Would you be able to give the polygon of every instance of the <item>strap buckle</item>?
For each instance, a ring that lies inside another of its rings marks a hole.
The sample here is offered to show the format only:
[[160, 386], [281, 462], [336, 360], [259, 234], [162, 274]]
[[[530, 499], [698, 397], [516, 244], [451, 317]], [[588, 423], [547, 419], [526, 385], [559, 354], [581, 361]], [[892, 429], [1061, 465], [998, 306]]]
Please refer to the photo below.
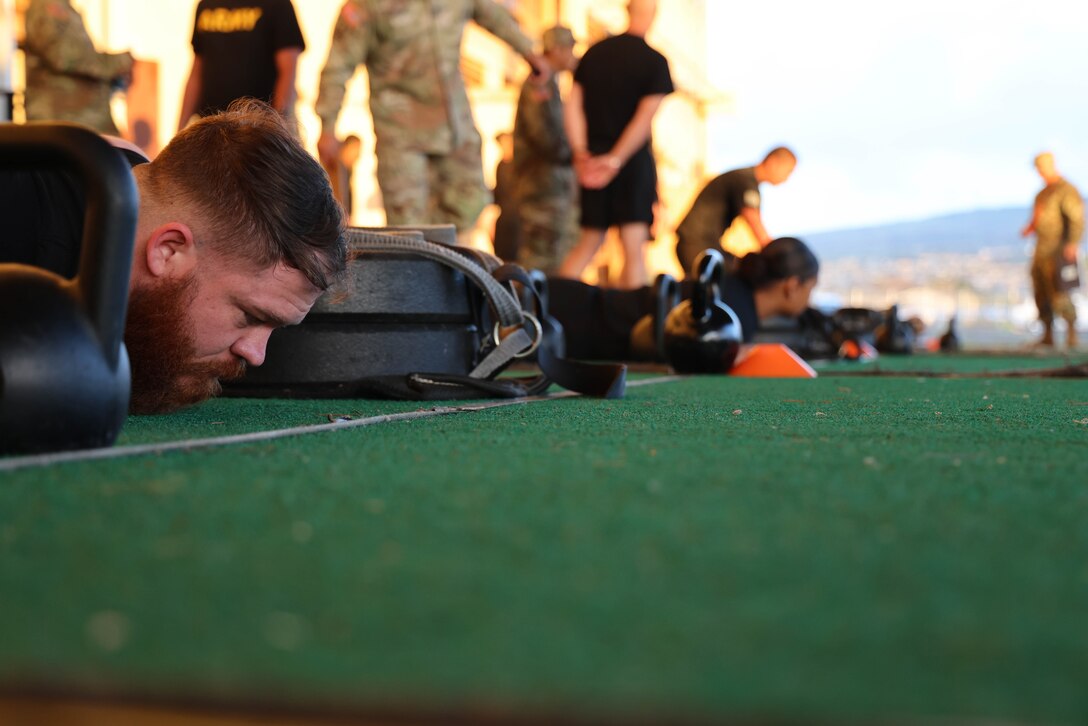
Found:
[[[538, 318], [528, 312], [524, 312], [523, 317], [531, 326], [534, 330], [533, 335], [533, 339], [527, 348], [520, 352], [513, 354], [513, 357], [520, 359], [531, 355], [536, 352], [542, 342], [543, 334], [543, 327]], [[502, 339], [500, 323], [496, 322], [494, 327], [493, 336], [493, 340], [496, 346], [500, 345]]]

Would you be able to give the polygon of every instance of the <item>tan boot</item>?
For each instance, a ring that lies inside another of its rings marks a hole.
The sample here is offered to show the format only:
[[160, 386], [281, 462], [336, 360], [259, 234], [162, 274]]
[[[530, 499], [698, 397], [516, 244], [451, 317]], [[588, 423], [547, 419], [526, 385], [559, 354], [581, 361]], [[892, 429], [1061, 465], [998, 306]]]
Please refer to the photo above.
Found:
[[1071, 323], [1068, 325], [1067, 340], [1067, 349], [1071, 351], [1076, 349], [1078, 345], [1078, 338], [1075, 324]]
[[1053, 324], [1044, 324], [1044, 332], [1041, 338], [1033, 344], [1032, 348], [1053, 348], [1054, 344], [1053, 333]]

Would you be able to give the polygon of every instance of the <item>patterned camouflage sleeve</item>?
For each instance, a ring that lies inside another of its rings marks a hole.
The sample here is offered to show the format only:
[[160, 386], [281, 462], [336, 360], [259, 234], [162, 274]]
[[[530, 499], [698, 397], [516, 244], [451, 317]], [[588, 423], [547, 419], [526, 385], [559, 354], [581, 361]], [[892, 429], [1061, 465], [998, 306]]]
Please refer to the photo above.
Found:
[[508, 44], [513, 49], [524, 57], [530, 55], [533, 51], [532, 41], [523, 34], [515, 18], [503, 7], [492, 0], [474, 0], [473, 20], [483, 28]]
[[334, 126], [346, 92], [346, 85], [359, 65], [366, 63], [369, 41], [370, 25], [368, 21], [368, 12], [364, 3], [348, 0], [342, 8], [334, 28], [332, 40], [327, 60], [320, 77], [318, 97], [314, 108], [325, 129], [330, 129]]
[[105, 80], [128, 74], [132, 70], [133, 60], [129, 53], [101, 53], [96, 50], [77, 12], [67, 4], [51, 0], [30, 5], [26, 18], [26, 47], [57, 72]]
[[571, 162], [572, 155], [563, 124], [562, 106], [557, 85], [553, 78], [547, 87], [550, 94], [549, 98], [542, 99], [535, 97], [534, 86], [530, 81], [526, 81], [521, 91], [517, 119], [517, 133], [535, 149], [543, 157], [554, 163], [567, 164]]
[[1079, 244], [1085, 231], [1085, 210], [1084, 201], [1079, 192], [1070, 184], [1061, 204], [1062, 214], [1066, 222], [1065, 244]]

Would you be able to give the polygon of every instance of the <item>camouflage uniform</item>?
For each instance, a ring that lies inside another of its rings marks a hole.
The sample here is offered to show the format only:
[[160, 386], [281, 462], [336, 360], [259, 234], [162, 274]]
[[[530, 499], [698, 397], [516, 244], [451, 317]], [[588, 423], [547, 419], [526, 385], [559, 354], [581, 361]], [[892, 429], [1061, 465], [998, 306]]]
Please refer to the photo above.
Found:
[[540, 98], [540, 89], [529, 79], [524, 83], [518, 102], [514, 131], [514, 165], [516, 182], [515, 193], [522, 221], [522, 240], [518, 261], [523, 267], [551, 272], [558, 266], [577, 239], [578, 225], [576, 197], [577, 187], [572, 162], [572, 153], [563, 125], [563, 105], [554, 76], [546, 86], [548, 98]]
[[460, 232], [471, 228], [490, 197], [483, 178], [480, 136], [475, 126], [460, 69], [460, 50], [464, 26], [471, 19], [526, 56], [533, 48], [509, 12], [491, 0], [347, 0], [335, 25], [329, 56], [321, 76], [316, 111], [326, 130], [333, 130], [345, 93], [345, 85], [359, 64], [367, 65], [370, 87], [370, 105], [376, 137], [377, 177], [389, 224], [454, 223]]
[[1083, 199], [1077, 189], [1067, 181], [1062, 180], [1046, 186], [1037, 196], [1035, 202], [1035, 231], [1037, 238], [1031, 269], [1034, 294], [1040, 320], [1049, 327], [1056, 313], [1072, 325], [1076, 320], [1076, 313], [1067, 290], [1058, 290], [1057, 281], [1058, 268], [1063, 252], [1063, 247], [1079, 241], [1084, 232], [1085, 216]]
[[82, 17], [67, 0], [31, 0], [25, 15], [26, 35], [24, 46], [26, 53], [26, 96], [25, 107], [28, 120], [62, 120], [83, 124], [103, 133], [117, 135], [118, 131], [110, 112], [110, 99], [114, 85], [131, 73], [134, 58], [128, 53], [101, 53], [96, 50], [85, 28]]

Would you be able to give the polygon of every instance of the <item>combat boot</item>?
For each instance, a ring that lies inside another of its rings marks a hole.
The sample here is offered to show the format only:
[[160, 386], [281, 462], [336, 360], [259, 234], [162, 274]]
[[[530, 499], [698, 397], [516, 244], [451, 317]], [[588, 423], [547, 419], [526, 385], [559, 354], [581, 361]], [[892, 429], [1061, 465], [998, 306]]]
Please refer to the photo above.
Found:
[[1053, 323], [1044, 324], [1044, 332], [1041, 338], [1032, 345], [1033, 348], [1053, 348], [1054, 344], [1053, 333]]

